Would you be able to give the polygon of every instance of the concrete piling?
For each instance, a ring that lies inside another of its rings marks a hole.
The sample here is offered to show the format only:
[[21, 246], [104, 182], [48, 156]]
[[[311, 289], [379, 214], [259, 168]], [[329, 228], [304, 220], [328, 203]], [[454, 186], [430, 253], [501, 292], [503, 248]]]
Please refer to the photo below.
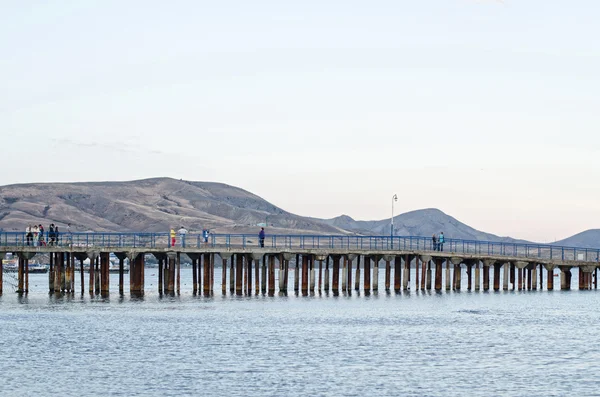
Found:
[[318, 273], [319, 271], [318, 280], [318, 291], [321, 291], [322, 289], [322, 268], [323, 260], [319, 260], [319, 268]]
[[347, 274], [348, 258], [345, 256], [341, 259], [342, 261], [342, 275], [341, 277], [342, 291], [345, 292], [347, 291], [347, 280], [348, 282]]
[[385, 262], [385, 291], [389, 291], [390, 290], [391, 272], [391, 266], [390, 262], [392, 262], [388, 259], [386, 259]]
[[347, 289], [348, 293], [351, 293], [353, 284], [353, 265], [354, 259], [358, 258], [358, 261], [360, 261], [360, 255], [352, 254], [348, 254], [347, 257], [348, 262], [347, 273]]
[[412, 258], [408, 253], [404, 257], [404, 265], [403, 286], [403, 291], [407, 291], [409, 287], [410, 275], [410, 265]]
[[501, 264], [496, 262], [493, 266], [493, 272], [494, 276], [493, 289], [496, 292], [500, 290], [500, 276]]
[[315, 274], [314, 261], [314, 257], [312, 254], [309, 259], [309, 263], [310, 281], [309, 290], [313, 293], [314, 293], [315, 287]]
[[324, 282], [324, 288], [325, 292], [329, 292], [330, 283], [329, 282], [330, 278], [329, 265], [329, 259], [330, 257], [328, 256], [325, 262]]
[[[299, 281], [300, 275], [300, 266], [301, 268], [300, 261], [300, 257], [297, 253], [295, 260], [294, 277], [294, 291], [297, 292], [299, 291], [300, 279]], [[328, 271], [325, 272], [328, 273]]]
[[266, 295], [267, 291], [267, 265], [268, 257], [267, 255], [263, 255], [262, 261], [261, 274], [261, 293]]
[[434, 285], [435, 291], [441, 291], [442, 289], [442, 263], [443, 259], [439, 257], [436, 257], [435, 260], [435, 287]]
[[373, 259], [373, 264], [372, 285], [372, 290], [375, 292], [379, 291], [378, 290], [378, 285], [379, 265], [380, 257], [374, 254]]
[[301, 289], [303, 296], [306, 296], [308, 292], [308, 256], [303, 254], [302, 259], [302, 274]]
[[[243, 293], [242, 287], [243, 285], [243, 269], [244, 255], [238, 252], [235, 256], [236, 261], [235, 278], [235, 291], [236, 295], [241, 296]], [[263, 293], [265, 292], [266, 288], [264, 282], [267, 280], [263, 276]], [[207, 268], [205, 266], [205, 280], [206, 278], [206, 272]], [[264, 260], [263, 262], [263, 269], [264, 267]]]
[[474, 286], [475, 291], [480, 291], [481, 283], [481, 266], [479, 262], [479, 260], [476, 260], [474, 265], [475, 267], [475, 288]]
[[364, 272], [363, 284], [363, 289], [365, 294], [369, 294], [371, 291], [371, 259], [373, 259], [369, 256], [363, 256]]
[[360, 281], [361, 275], [360, 277], [361, 272], [360, 267], [361, 259], [361, 255], [357, 256], [356, 266], [354, 286], [355, 291], [360, 291]]
[[275, 290], [275, 255], [270, 255], [269, 266], [269, 277], [268, 281], [269, 285], [268, 292], [269, 296], [274, 296]]
[[339, 294], [339, 286], [340, 260], [340, 256], [338, 255], [334, 255], [332, 259], [333, 259], [333, 265], [332, 286], [332, 291], [335, 295]]

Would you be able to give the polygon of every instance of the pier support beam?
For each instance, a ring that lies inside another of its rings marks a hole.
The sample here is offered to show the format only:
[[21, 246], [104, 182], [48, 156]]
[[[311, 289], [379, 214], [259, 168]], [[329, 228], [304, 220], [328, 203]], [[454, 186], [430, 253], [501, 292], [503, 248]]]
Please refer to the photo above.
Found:
[[332, 288], [334, 295], [340, 294], [339, 293], [339, 284], [340, 262], [341, 256], [339, 255], [334, 255], [333, 258], [333, 269], [332, 284]]
[[329, 271], [329, 260], [330, 256], [327, 256], [326, 260], [325, 261], [324, 282], [324, 288], [325, 292], [329, 292], [329, 286], [330, 286], [329, 282], [330, 278]]
[[360, 266], [361, 260], [361, 255], [359, 255], [357, 256], [356, 265], [355, 284], [355, 291], [359, 291], [360, 289], [360, 278], [361, 270]]
[[453, 279], [454, 283], [453, 288], [455, 291], [459, 291], [461, 288], [460, 283], [461, 285], [461, 268], [462, 258], [456, 257], [452, 257], [451, 259], [450, 257], [450, 261], [454, 266], [454, 275]]
[[[100, 253], [96, 251], [90, 251], [86, 254], [90, 261], [89, 268], [88, 291], [90, 295], [94, 294], [95, 279], [94, 272], [95, 274], [95, 269], [98, 257]], [[55, 267], [57, 266], [56, 265], [58, 261], [55, 261]], [[55, 293], [57, 289], [55, 284], [55, 286]]]
[[364, 269], [363, 286], [364, 293], [367, 295], [370, 294], [371, 290], [371, 257], [369, 256], [363, 256]]
[[483, 290], [485, 291], [489, 291], [490, 266], [492, 266], [495, 262], [494, 260], [488, 259], [484, 259], [483, 262]]
[[421, 260], [423, 264], [424, 271], [422, 275], [424, 279], [422, 285], [423, 285], [422, 289], [425, 290], [423, 289], [431, 290], [432, 280], [431, 261], [432, 257], [429, 255], [422, 255]]
[[503, 272], [503, 289], [504, 291], [508, 291], [509, 285], [510, 268], [510, 264], [507, 262], [503, 263], [502, 262]]
[[353, 288], [353, 265], [354, 259], [357, 259], [357, 263], [361, 262], [360, 261], [360, 255], [352, 254], [348, 254], [347, 257], [348, 261], [347, 276], [347, 290], [350, 294]]
[[497, 262], [493, 265], [494, 279], [493, 286], [493, 290], [496, 291], [496, 292], [500, 290], [500, 269], [501, 271], [502, 264]]
[[434, 287], [436, 291], [441, 291], [442, 289], [442, 263], [443, 259], [439, 257], [434, 258], [436, 268], [435, 269], [435, 287]]
[[276, 256], [274, 255], [270, 255], [269, 266], [268, 287], [268, 295], [270, 296], [274, 296], [275, 290], [275, 264]]
[[475, 265], [475, 288], [474, 286], [475, 291], [480, 291], [481, 275], [481, 267], [480, 262], [479, 260], [475, 260], [474, 267]]
[[413, 255], [406, 254], [404, 257], [404, 271], [403, 278], [404, 276], [403, 283], [403, 290], [406, 291], [409, 289], [410, 283], [410, 272], [411, 264], [413, 257]]
[[452, 290], [451, 289], [451, 269], [450, 271], [451, 264], [451, 260], [447, 258], [446, 257], [445, 264], [446, 262], [445, 281], [445, 287], [446, 291]]
[[[300, 288], [299, 289], [300, 281], [300, 265], [301, 267], [300, 260], [300, 255], [296, 254], [295, 260], [294, 277], [294, 292], [298, 292]], [[328, 268], [325, 273], [328, 274]], [[326, 284], [328, 285], [328, 280], [326, 280]], [[326, 286], [326, 290], [328, 289]]]
[[[243, 292], [242, 290], [243, 282], [243, 272], [244, 254], [240, 253], [236, 253], [235, 258], [236, 263], [235, 270], [235, 291], [236, 295], [241, 296]], [[265, 277], [263, 277], [263, 282], [262, 289], [264, 294], [266, 288], [265, 281]], [[263, 260], [263, 269], [265, 266]], [[206, 266], [204, 271], [206, 272]], [[205, 277], [206, 279], [206, 273]]]
[[303, 255], [302, 258], [302, 272], [301, 291], [303, 296], [307, 296], [308, 294], [308, 286], [309, 282], [308, 278], [309, 268], [308, 270], [309, 264], [309, 259], [307, 255]]
[[373, 258], [373, 264], [372, 285], [372, 289], [374, 292], [378, 292], [378, 285], [379, 265], [379, 261], [381, 260], [381, 256], [374, 255], [372, 258]]
[[383, 259], [385, 260], [385, 292], [390, 291], [391, 283], [391, 260], [394, 258], [390, 255], [385, 255]]
[[529, 264], [528, 262], [524, 261], [518, 261], [514, 262], [514, 264], [517, 269], [518, 275], [518, 289], [519, 291], [524, 290], [524, 270]]
[[554, 288], [554, 270], [557, 266], [553, 264], [545, 264], [544, 267], [546, 268], [547, 272], [547, 281], [546, 279], [547, 286], [547, 290], [551, 292]]
[[570, 290], [571, 288], [571, 267], [569, 266], [560, 266], [561, 274], [561, 290]]

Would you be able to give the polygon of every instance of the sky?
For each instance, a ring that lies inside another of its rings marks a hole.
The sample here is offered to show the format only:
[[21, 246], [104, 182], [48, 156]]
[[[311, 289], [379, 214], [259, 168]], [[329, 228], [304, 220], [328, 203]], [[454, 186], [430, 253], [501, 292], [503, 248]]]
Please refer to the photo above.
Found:
[[214, 181], [242, 187], [298, 215], [330, 218], [343, 214], [362, 220], [390, 218], [393, 194], [399, 198], [394, 207], [394, 214], [435, 207], [476, 228], [494, 234], [543, 242], [554, 241], [600, 225], [600, 2], [589, 0], [369, 0], [273, 0], [169, 1], [137, 0], [36, 1], [0, 0], [0, 185], [37, 182], [128, 180], [162, 176], [200, 181]]

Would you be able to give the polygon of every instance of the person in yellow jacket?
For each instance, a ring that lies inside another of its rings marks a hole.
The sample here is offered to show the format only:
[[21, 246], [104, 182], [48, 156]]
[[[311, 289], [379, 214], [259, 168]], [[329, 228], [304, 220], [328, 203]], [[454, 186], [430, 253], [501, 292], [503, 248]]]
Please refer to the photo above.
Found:
[[176, 243], [176, 233], [174, 229], [172, 228], [170, 229], [171, 247], [174, 247]]

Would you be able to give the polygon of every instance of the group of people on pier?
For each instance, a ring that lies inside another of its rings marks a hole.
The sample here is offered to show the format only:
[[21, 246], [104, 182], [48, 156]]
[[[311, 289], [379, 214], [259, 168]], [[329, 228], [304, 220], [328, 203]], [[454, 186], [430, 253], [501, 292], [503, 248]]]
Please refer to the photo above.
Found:
[[[189, 231], [182, 225], [176, 232], [174, 226], [170, 230], [170, 246], [174, 248], [177, 244], [177, 237], [179, 234], [180, 244], [181, 247], [185, 248], [185, 238]], [[204, 243], [208, 243], [209, 239], [210, 231], [209, 229], [202, 229], [202, 238]]]
[[439, 236], [438, 236], [434, 233], [432, 237], [432, 249], [435, 251], [443, 251], [443, 247], [445, 240], [445, 238], [443, 232], [440, 232]]
[[[25, 238], [27, 246], [51, 246], [58, 245], [60, 238], [61, 231], [58, 229], [60, 228], [53, 223], [50, 225], [47, 234], [42, 224], [32, 226], [30, 223], [25, 230]], [[67, 226], [67, 235], [70, 235], [71, 224], [69, 223]]]

